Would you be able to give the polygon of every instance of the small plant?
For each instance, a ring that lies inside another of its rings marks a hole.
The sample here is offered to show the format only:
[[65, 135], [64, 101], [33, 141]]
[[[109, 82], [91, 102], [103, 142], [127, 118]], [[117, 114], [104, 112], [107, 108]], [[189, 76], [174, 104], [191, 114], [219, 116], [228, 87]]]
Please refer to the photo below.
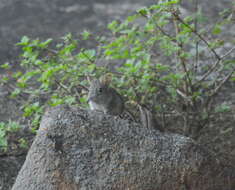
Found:
[[[15, 87], [12, 91], [11, 98], [19, 98], [23, 93], [29, 97], [23, 101], [24, 117], [31, 117], [31, 123], [34, 129], [38, 127], [41, 116], [47, 106], [56, 106], [60, 104], [66, 104], [87, 107], [87, 89], [88, 83], [85, 76], [94, 76], [98, 77], [106, 73], [113, 73], [113, 84], [135, 109], [137, 104], [144, 105], [157, 112], [163, 126], [166, 127], [166, 123], [176, 116], [181, 119], [184, 133], [197, 139], [202, 129], [207, 126], [213, 114], [217, 111], [215, 101], [216, 96], [226, 82], [235, 80], [235, 60], [228, 58], [235, 48], [228, 50], [223, 54], [218, 54], [217, 48], [224, 48], [224, 41], [221, 35], [223, 25], [229, 25], [232, 19], [230, 15], [214, 25], [210, 31], [206, 31], [198, 25], [204, 26], [202, 14], [197, 9], [193, 15], [182, 17], [180, 10], [180, 0], [166, 0], [152, 6], [140, 9], [134, 14], [121, 23], [114, 21], [107, 26], [112, 33], [112, 37], [95, 36], [87, 31], [75, 37], [69, 34], [62, 38], [60, 43], [55, 42], [51, 39], [44, 41], [37, 39], [30, 39], [24, 36], [18, 44], [23, 50], [21, 65], [26, 71], [18, 72], [12, 75], [15, 80]], [[95, 43], [95, 47], [85, 49], [81, 45], [90, 40]], [[96, 64], [100, 59], [110, 63], [101, 65]], [[138, 23], [140, 19], [145, 21], [143, 25]], [[114, 59], [118, 64], [111, 64]], [[9, 65], [1, 65], [7, 69]], [[3, 83], [8, 79], [2, 79]]]
[[22, 138], [21, 138], [18, 140], [20, 144], [20, 148], [22, 148], [27, 149], [29, 145], [28, 146], [28, 141], [26, 139]]
[[20, 128], [20, 124], [11, 120], [6, 123], [4, 122], [0, 122], [0, 149], [3, 149], [1, 150], [6, 151], [8, 146], [8, 140], [7, 138], [9, 133], [12, 133], [18, 131]]
[[1, 149], [6, 150], [7, 145], [6, 130], [4, 126], [4, 123], [1, 122], [0, 125], [0, 145]]

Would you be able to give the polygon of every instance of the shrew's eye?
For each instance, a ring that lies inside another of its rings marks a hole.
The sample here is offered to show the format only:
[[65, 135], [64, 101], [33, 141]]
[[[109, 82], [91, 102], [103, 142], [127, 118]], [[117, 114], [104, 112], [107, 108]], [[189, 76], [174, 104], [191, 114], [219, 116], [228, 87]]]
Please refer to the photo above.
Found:
[[104, 89], [100, 88], [98, 90], [101, 94], [103, 90]]

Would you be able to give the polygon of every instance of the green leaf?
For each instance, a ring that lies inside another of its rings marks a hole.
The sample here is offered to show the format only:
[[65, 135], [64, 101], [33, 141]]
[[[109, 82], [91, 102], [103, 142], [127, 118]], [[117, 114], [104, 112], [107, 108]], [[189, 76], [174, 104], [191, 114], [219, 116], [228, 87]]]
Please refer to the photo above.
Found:
[[5, 76], [2, 76], [0, 79], [1, 79], [0, 82], [7, 83], [9, 81], [9, 77]]
[[23, 36], [21, 39], [21, 41], [15, 45], [25, 46], [28, 45], [30, 40], [27, 36]]
[[30, 105], [25, 106], [23, 115], [26, 117], [28, 117], [35, 113], [40, 112], [41, 111], [40, 107], [39, 102], [36, 102]]
[[96, 64], [91, 64], [89, 65], [88, 65], [86, 70], [88, 73], [92, 73], [96, 68]]
[[91, 60], [94, 59], [94, 58], [96, 54], [96, 50], [92, 49], [88, 49], [90, 50], [85, 50], [83, 53], [86, 55], [87, 59]]
[[128, 59], [124, 65], [126, 67], [130, 68], [134, 67], [135, 59]]
[[4, 149], [2, 150], [6, 151], [8, 143], [7, 141], [6, 132], [6, 124], [2, 122], [0, 122], [0, 149]]
[[158, 3], [163, 7], [166, 7], [170, 5], [178, 4], [180, 1], [181, 0], [163, 0]]
[[47, 40], [43, 42], [38, 45], [39, 47], [44, 48], [48, 47], [48, 46], [53, 40], [50, 38], [48, 39]]
[[86, 97], [82, 97], [80, 98], [79, 99], [79, 100], [82, 104], [87, 103], [87, 98]]
[[215, 111], [216, 113], [227, 112], [231, 110], [231, 107], [228, 105], [224, 103], [220, 105], [218, 105], [215, 109]]
[[153, 32], [155, 29], [155, 25], [153, 23], [149, 23], [149, 21], [145, 26], [145, 30], [149, 32]]
[[49, 104], [51, 106], [56, 106], [64, 103], [64, 100], [58, 96], [56, 95], [55, 95], [51, 97]]
[[69, 97], [66, 97], [64, 102], [67, 104], [71, 105], [72, 104], [76, 102], [76, 98], [72, 96], [67, 96]]
[[1, 65], [0, 66], [1, 68], [5, 69], [9, 69], [10, 67], [9, 63], [5, 63]]
[[69, 33], [62, 37], [63, 40], [67, 43], [71, 41], [73, 36], [71, 35], [73, 34]]
[[20, 148], [24, 148], [24, 149], [28, 148], [28, 143], [26, 139], [22, 138], [21, 138], [18, 140], [20, 144]]
[[108, 25], [108, 29], [112, 31], [113, 32], [115, 32], [117, 30], [118, 22], [117, 21], [113, 21], [109, 24]]
[[166, 71], [170, 69], [171, 68], [167, 65], [160, 64], [156, 64], [156, 69], [160, 71]]
[[7, 124], [7, 131], [10, 132], [14, 132], [18, 131], [21, 127], [20, 124], [14, 121], [9, 120]]
[[136, 20], [139, 16], [137, 14], [133, 14], [135, 15], [129, 16], [127, 17], [127, 21], [130, 22], [132, 22]]
[[221, 25], [220, 24], [216, 24], [213, 28], [212, 33], [215, 35], [217, 35], [221, 33], [222, 32]]
[[12, 77], [15, 78], [20, 78], [18, 77], [22, 76], [22, 72], [20, 71], [16, 71], [18, 72], [13, 73]]
[[144, 16], [148, 16], [149, 14], [149, 9], [145, 7], [141, 8], [136, 11], [141, 15]]
[[40, 113], [36, 113], [33, 118], [32, 123], [33, 128], [32, 129], [33, 132], [37, 132], [34, 130], [37, 129], [40, 124], [41, 116], [41, 114]]
[[66, 45], [63, 49], [59, 51], [59, 55], [63, 56], [64, 55], [69, 55], [73, 52], [72, 51], [76, 49], [76, 44], [71, 43], [71, 44]]
[[13, 92], [12, 92], [10, 96], [13, 98], [14, 98], [21, 93], [21, 90], [19, 88], [15, 88]]
[[84, 30], [82, 34], [83, 40], [85, 40], [89, 39], [89, 38], [91, 34], [89, 31], [85, 30], [85, 32]]

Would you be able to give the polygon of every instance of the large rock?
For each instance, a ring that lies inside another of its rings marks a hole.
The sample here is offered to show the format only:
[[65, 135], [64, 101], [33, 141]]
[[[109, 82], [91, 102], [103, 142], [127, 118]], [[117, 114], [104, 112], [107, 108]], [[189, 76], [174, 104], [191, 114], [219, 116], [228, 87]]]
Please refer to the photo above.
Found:
[[119, 190], [131, 189], [140, 190], [159, 190], [180, 189], [201, 190], [230, 189], [229, 184], [232, 179], [224, 176], [221, 168], [214, 158], [209, 155], [203, 148], [196, 144], [189, 138], [174, 134], [165, 134], [155, 131], [144, 129], [140, 125], [103, 114], [65, 106], [61, 106], [48, 111], [43, 117], [39, 131], [33, 144], [29, 151], [25, 162], [19, 173], [12, 190], [88, 190], [92, 189], [99, 190], [108, 190], [112, 189]]

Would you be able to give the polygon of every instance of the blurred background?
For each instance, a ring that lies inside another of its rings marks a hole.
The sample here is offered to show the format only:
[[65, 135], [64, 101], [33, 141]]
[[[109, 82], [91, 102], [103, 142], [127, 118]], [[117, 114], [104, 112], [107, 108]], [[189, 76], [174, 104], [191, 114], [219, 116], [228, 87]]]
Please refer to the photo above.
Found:
[[[86, 29], [91, 31], [100, 33], [104, 32], [105, 26], [114, 19], [122, 20], [128, 15], [130, 15], [139, 8], [153, 4], [156, 0], [86, 0], [39, 0], [0, 0], [0, 64], [7, 62], [16, 62], [19, 53], [15, 44], [25, 35], [33, 38], [37, 37], [42, 39], [47, 38], [51, 38], [56, 39], [70, 32], [75, 33], [81, 32]], [[198, 0], [199, 6], [205, 15], [210, 15], [209, 19], [216, 20], [218, 12], [224, 8], [228, 8], [233, 0]], [[186, 0], [182, 3], [186, 11], [194, 10], [194, 5], [191, 0]], [[235, 26], [227, 31], [231, 36], [235, 30]]]
[[48, 38], [56, 39], [61, 37], [68, 33], [72, 33], [75, 34], [81, 32], [85, 29], [94, 32], [103, 32], [106, 25], [114, 19], [122, 19], [129, 15], [137, 9], [139, 8], [153, 3], [155, 1], [151, 0], [144, 1], [138, 0], [94, 0], [49, 0], [0, 0], [0, 40], [1, 44], [0, 49], [0, 64], [7, 62], [14, 62], [18, 56], [17, 48], [15, 45], [24, 35], [35, 38], [37, 37], [41, 39]]

